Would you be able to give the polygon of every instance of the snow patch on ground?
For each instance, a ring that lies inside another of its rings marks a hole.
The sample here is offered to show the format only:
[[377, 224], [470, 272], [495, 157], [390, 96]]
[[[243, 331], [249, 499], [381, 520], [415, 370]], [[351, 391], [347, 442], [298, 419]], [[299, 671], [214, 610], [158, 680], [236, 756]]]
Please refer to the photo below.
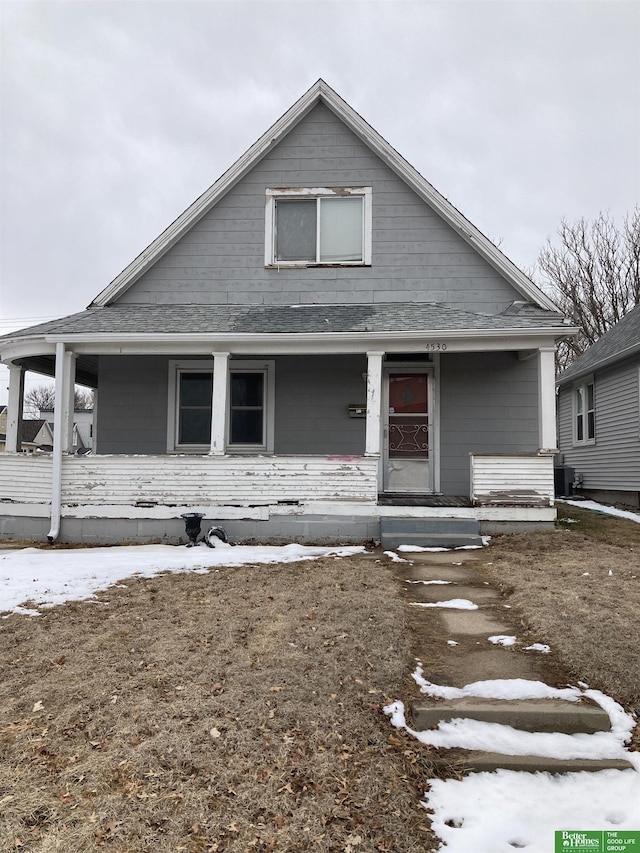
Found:
[[609, 515], [627, 519], [635, 522], [640, 523], [640, 513], [633, 512], [619, 509], [615, 507], [604, 505], [594, 501], [586, 500], [575, 501], [563, 499], [561, 502], [583, 509], [588, 509]]
[[496, 635], [488, 637], [488, 641], [495, 645], [506, 646], [511, 646], [515, 645], [517, 639], [515, 636], [505, 635]]
[[639, 824], [640, 776], [634, 770], [570, 773], [562, 776], [545, 773], [528, 773], [499, 770], [492, 773], [476, 773], [459, 780], [432, 780], [423, 802], [424, 807], [432, 811], [432, 828], [443, 842], [446, 853], [514, 853], [514, 849], [522, 848], [525, 853], [549, 853], [554, 850], [554, 831], [564, 829], [597, 830], [637, 830]]
[[637, 830], [640, 816], [640, 754], [628, 752], [625, 748], [636, 722], [612, 698], [585, 686], [557, 690], [543, 683], [520, 679], [477, 682], [461, 688], [441, 687], [425, 680], [419, 665], [413, 675], [423, 693], [447, 699], [474, 696], [501, 699], [521, 699], [554, 697], [577, 701], [583, 697], [596, 701], [610, 716], [611, 731], [592, 734], [531, 733], [507, 726], [464, 719], [441, 722], [435, 730], [417, 732], [407, 726], [403, 702], [396, 701], [384, 709], [394, 727], [403, 729], [427, 746], [439, 748], [460, 748], [516, 755], [534, 755], [553, 758], [618, 758], [628, 760], [636, 769], [572, 773], [558, 775], [500, 770], [489, 773], [472, 773], [462, 779], [430, 780], [422, 805], [432, 813], [432, 827], [447, 853], [508, 853], [521, 848], [528, 853], [547, 853], [554, 849], [554, 831], [564, 829], [599, 830]]
[[467, 599], [452, 599], [445, 601], [432, 603], [412, 602], [412, 605], [425, 608], [434, 607], [455, 609], [468, 610], [473, 610], [478, 609], [479, 606]]
[[33, 607], [21, 607], [25, 602], [38, 607], [51, 607], [72, 600], [86, 599], [128, 577], [152, 577], [162, 572], [190, 572], [205, 573], [220, 566], [237, 567], [246, 564], [268, 564], [316, 559], [327, 556], [343, 557], [365, 552], [366, 548], [359, 546], [335, 548], [292, 544], [277, 547], [257, 546], [233, 546], [220, 542], [215, 548], [155, 545], [59, 550], [50, 551], [42, 549], [30, 548], [0, 553], [0, 612], [10, 611], [31, 616], [40, 615]]

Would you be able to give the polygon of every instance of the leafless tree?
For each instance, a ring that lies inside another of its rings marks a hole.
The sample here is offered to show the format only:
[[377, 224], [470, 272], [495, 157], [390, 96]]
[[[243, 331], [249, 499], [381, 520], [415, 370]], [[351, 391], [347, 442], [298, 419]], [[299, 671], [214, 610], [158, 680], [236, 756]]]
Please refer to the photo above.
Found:
[[[29, 389], [25, 394], [24, 399], [25, 408], [35, 411], [46, 410], [53, 410], [55, 401], [55, 387], [53, 383], [43, 383]], [[76, 410], [81, 409], [89, 409], [93, 408], [93, 392], [89, 389], [75, 386], [74, 393], [74, 407]]]
[[563, 220], [558, 232], [561, 246], [555, 246], [549, 239], [539, 255], [537, 266], [542, 274], [542, 287], [581, 331], [577, 338], [561, 344], [557, 361], [559, 370], [564, 369], [582, 352], [599, 338], [640, 301], [640, 205], [625, 217], [622, 229], [618, 230], [609, 214], [600, 213], [592, 222], [581, 217], [574, 224]]

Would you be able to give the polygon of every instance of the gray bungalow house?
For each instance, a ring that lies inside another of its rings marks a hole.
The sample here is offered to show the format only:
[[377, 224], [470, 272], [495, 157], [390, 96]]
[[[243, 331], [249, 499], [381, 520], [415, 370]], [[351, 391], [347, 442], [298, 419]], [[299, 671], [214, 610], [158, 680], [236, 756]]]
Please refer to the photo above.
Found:
[[577, 492], [592, 499], [623, 503], [636, 507], [640, 506], [640, 306], [639, 304], [583, 353], [558, 379], [558, 440], [562, 463], [573, 470]]
[[[267, 132], [80, 313], [0, 337], [0, 358], [11, 370], [6, 452], [0, 455], [0, 535], [103, 542], [172, 540], [185, 533], [180, 514], [195, 511], [222, 525], [235, 541], [405, 541], [452, 544], [477, 540], [478, 533], [554, 522], [553, 455], [556, 449], [554, 353], [557, 340], [573, 332], [551, 301], [321, 79], [304, 94]], [[26, 369], [56, 377], [55, 451], [48, 459], [28, 458], [14, 453]], [[72, 396], [75, 381], [95, 389], [93, 454], [83, 457], [71, 456]]]

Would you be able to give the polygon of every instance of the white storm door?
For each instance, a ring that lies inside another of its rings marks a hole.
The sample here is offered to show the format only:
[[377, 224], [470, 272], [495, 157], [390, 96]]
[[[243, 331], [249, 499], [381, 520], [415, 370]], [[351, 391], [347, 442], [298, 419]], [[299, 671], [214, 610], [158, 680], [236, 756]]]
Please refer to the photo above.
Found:
[[432, 415], [433, 385], [433, 371], [422, 368], [398, 368], [385, 373], [384, 472], [384, 492], [426, 494], [433, 492], [433, 419]]

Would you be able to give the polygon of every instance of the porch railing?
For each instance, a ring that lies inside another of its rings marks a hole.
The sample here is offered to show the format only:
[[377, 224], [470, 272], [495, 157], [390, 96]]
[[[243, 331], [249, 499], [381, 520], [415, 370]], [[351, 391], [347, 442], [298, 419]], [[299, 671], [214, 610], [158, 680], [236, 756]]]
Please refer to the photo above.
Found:
[[[62, 506], [148, 505], [153, 506], [232, 505], [267, 505], [313, 501], [369, 501], [375, 504], [377, 497], [377, 459], [364, 457], [301, 456], [290, 457], [121, 456], [63, 457], [61, 499]], [[0, 454], [0, 503], [51, 504], [52, 458]]]
[[549, 454], [494, 455], [471, 454], [471, 499], [474, 505], [485, 506], [554, 506], [554, 489], [553, 456]]

